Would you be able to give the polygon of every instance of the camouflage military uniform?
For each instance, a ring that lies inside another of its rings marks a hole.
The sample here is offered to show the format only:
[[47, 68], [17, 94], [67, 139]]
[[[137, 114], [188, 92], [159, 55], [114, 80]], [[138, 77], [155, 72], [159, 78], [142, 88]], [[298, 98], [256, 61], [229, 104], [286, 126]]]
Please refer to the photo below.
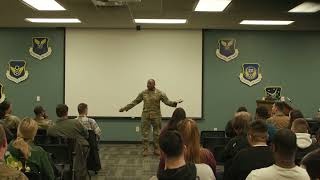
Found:
[[123, 109], [127, 111], [129, 110], [138, 104], [142, 101], [144, 101], [143, 110], [141, 118], [142, 122], [142, 131], [144, 150], [148, 150], [148, 144], [149, 144], [148, 140], [150, 128], [151, 124], [153, 128], [153, 135], [154, 147], [155, 149], [159, 149], [159, 137], [161, 126], [161, 120], [160, 101], [161, 101], [165, 104], [172, 107], [176, 107], [178, 102], [170, 101], [168, 98], [165, 93], [164, 93], [157, 89], [153, 90], [155, 91], [145, 90], [140, 93], [136, 99], [126, 106]]

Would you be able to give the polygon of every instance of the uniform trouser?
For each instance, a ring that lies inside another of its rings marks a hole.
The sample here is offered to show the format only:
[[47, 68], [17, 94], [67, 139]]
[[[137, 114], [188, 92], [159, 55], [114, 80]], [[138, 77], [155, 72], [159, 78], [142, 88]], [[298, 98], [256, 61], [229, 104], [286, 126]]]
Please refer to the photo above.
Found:
[[143, 114], [142, 119], [142, 134], [143, 138], [142, 140], [144, 148], [144, 149], [148, 149], [149, 143], [149, 134], [151, 126], [152, 124], [153, 130], [153, 137], [154, 147], [155, 149], [159, 149], [159, 138], [161, 126], [161, 116], [156, 117], [152, 117], [144, 116]]

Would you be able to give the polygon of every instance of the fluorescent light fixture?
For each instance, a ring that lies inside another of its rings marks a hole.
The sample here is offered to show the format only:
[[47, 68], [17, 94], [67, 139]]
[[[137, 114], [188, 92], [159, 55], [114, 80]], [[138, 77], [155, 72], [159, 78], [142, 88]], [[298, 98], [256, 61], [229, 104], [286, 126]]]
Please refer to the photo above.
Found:
[[80, 23], [82, 22], [78, 19], [74, 18], [27, 18], [24, 20], [34, 23]]
[[293, 13], [314, 13], [320, 10], [320, 3], [310, 2], [305, 2], [303, 3], [288, 11], [288, 12]]
[[220, 12], [222, 11], [230, 4], [231, 0], [199, 0], [199, 1], [195, 9], [195, 11], [206, 12]]
[[288, 25], [294, 22], [295, 21], [290, 21], [274, 20], [244, 20], [240, 22], [240, 24], [247, 25]]
[[54, 0], [22, 0], [24, 3], [40, 11], [62, 11], [67, 10], [63, 7], [58, 3]]
[[148, 24], [184, 24], [188, 21], [185, 19], [134, 19], [135, 23]]

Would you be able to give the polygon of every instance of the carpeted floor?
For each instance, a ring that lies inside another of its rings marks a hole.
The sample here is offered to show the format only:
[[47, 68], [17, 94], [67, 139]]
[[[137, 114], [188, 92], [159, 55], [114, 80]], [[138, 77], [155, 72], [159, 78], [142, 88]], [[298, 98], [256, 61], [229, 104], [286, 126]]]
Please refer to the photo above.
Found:
[[122, 145], [114, 144], [101, 144], [100, 147], [100, 156], [102, 168], [97, 175], [92, 175], [92, 180], [148, 180], [151, 176], [155, 175], [158, 167], [159, 161], [159, 156], [153, 156], [150, 149], [150, 156], [144, 157], [142, 155], [142, 144], [120, 144]]

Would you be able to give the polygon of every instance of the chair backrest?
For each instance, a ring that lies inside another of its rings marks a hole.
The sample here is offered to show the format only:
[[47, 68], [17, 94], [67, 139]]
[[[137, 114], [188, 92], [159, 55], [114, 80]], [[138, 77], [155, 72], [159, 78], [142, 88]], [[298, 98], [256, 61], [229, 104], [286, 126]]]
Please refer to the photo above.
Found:
[[29, 180], [40, 180], [42, 179], [41, 174], [39, 171], [39, 167], [38, 167], [34, 164], [32, 164], [32, 166], [30, 170], [31, 171], [27, 171], [26, 167], [28, 166], [27, 163], [27, 161], [24, 156], [22, 152], [20, 150], [18, 156], [17, 160], [21, 162], [22, 166], [21, 172], [22, 172], [27, 176]]
[[225, 131], [201, 131], [200, 138], [200, 142], [203, 146], [204, 140], [206, 138], [224, 138], [225, 136]]
[[35, 135], [43, 135], [41, 136], [47, 135], [47, 130], [45, 129], [40, 129], [40, 127], [37, 131], [37, 134]]
[[40, 146], [45, 150], [48, 152], [52, 154], [53, 160], [55, 164], [68, 164], [72, 165], [74, 152], [75, 143], [75, 139], [60, 137], [55, 137], [47, 136], [46, 144], [37, 144]]

